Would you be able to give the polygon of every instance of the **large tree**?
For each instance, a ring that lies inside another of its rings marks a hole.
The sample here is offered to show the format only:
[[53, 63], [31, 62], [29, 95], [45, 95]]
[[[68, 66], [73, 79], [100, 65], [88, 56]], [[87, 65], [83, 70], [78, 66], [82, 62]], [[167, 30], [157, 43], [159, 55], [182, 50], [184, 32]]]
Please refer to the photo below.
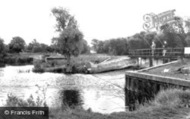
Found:
[[173, 47], [171, 48], [180, 47], [185, 47], [187, 44], [185, 40], [186, 36], [183, 25], [183, 19], [179, 17], [176, 16], [174, 19], [174, 21], [173, 21], [171, 25], [171, 23], [167, 23], [163, 25], [160, 27], [163, 32], [161, 33], [163, 33], [163, 37], [161, 37], [161, 41], [167, 41], [168, 47]]
[[81, 31], [78, 28], [77, 22], [75, 18], [68, 12], [68, 10], [61, 8], [55, 8], [51, 10], [56, 19], [57, 23], [56, 27], [56, 31], [59, 32], [59, 37], [53, 39], [54, 44], [57, 44], [58, 47], [60, 52], [64, 55], [66, 56], [68, 63], [67, 61], [67, 66], [70, 66], [70, 60], [71, 56], [78, 56], [80, 53], [82, 49], [83, 43], [82, 44], [83, 39], [83, 35]]
[[25, 41], [23, 40], [24, 39], [18, 36], [15, 37], [14, 36], [9, 44], [9, 48], [11, 52], [19, 53], [20, 52], [23, 50], [24, 50], [26, 42], [25, 44]]

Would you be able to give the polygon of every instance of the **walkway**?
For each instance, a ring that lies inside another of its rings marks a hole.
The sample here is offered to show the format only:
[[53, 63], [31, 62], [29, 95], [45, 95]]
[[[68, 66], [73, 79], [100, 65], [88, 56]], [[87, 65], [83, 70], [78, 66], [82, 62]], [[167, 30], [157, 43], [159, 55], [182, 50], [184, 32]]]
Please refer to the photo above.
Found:
[[[142, 49], [130, 50], [129, 52], [129, 56], [132, 57], [138, 57], [147, 58], [151, 57], [158, 58], [170, 58], [185, 57], [190, 57], [190, 55], [186, 55], [184, 52], [184, 49], [186, 48], [165, 48], [167, 49], [160, 48], [156, 48], [153, 53], [151, 49]], [[164, 49], [166, 53], [165, 54], [164, 56]]]

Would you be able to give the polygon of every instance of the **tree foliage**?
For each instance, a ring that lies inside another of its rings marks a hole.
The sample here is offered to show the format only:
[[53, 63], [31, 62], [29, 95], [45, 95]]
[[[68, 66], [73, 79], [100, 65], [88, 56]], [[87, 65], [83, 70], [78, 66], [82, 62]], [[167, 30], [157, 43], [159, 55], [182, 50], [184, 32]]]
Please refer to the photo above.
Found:
[[[94, 50], [98, 53], [104, 53], [116, 55], [121, 55], [128, 54], [129, 49], [130, 50], [141, 49], [150, 49], [153, 41], [155, 42], [156, 46], [156, 48], [163, 48], [163, 46], [164, 46], [168, 48], [173, 48], [190, 46], [190, 33], [185, 33], [185, 31], [182, 23], [180, 18], [176, 17], [178, 18], [175, 18], [175, 24], [171, 25], [172, 24], [165, 24], [162, 26], [161, 27], [162, 32], [143, 32], [137, 33], [130, 37], [126, 38], [119, 38], [102, 41], [95, 39], [92, 40], [92, 45]], [[164, 43], [167, 42], [167, 44]]]
[[53, 39], [53, 41], [54, 45], [58, 46], [59, 51], [67, 58], [67, 69], [70, 70], [71, 61], [70, 63], [71, 56], [78, 56], [81, 52], [83, 48], [83, 36], [82, 32], [78, 29], [77, 21], [75, 20], [74, 16], [71, 15], [68, 11], [68, 10], [61, 8], [55, 8], [51, 10], [56, 19], [57, 23], [56, 27], [56, 31], [59, 32], [59, 36], [58, 37]]
[[27, 45], [27, 51], [30, 52], [36, 53], [39, 52], [44, 52], [42, 53], [47, 52], [53, 52], [53, 48], [52, 50], [51, 46], [49, 46], [43, 43], [39, 43], [35, 38], [32, 42]]
[[1, 37], [0, 40], [0, 55], [4, 54], [5, 52], [5, 46], [4, 41]]
[[168, 43], [168, 47], [173, 47], [171, 48], [179, 47], [183, 47], [187, 46], [187, 42], [185, 41], [186, 37], [186, 35], [183, 25], [183, 19], [177, 16], [174, 19], [173, 23], [172, 24], [168, 24], [168, 23], [161, 26], [162, 34], [163, 32], [163, 37], [161, 37], [161, 40], [163, 40], [167, 42]]
[[59, 38], [58, 36], [57, 41], [58, 47], [62, 54], [66, 56], [68, 58], [69, 58], [73, 55], [74, 56], [78, 56], [81, 52], [83, 44], [83, 35], [78, 29], [68, 28], [63, 31], [65, 32], [61, 32]]
[[23, 38], [22, 38], [18, 36], [15, 37], [14, 36], [9, 44], [9, 48], [11, 52], [19, 53], [20, 52], [24, 50], [25, 48], [25, 44], [26, 44]]
[[128, 54], [128, 43], [126, 38], [115, 38], [117, 39], [112, 39], [104, 41], [102, 41], [95, 39], [92, 40], [92, 46], [94, 50], [98, 53], [105, 53], [113, 55], [124, 55]]
[[86, 54], [90, 53], [90, 47], [87, 42], [86, 40], [81, 41], [84, 42], [82, 44], [83, 46], [82, 47], [81, 54]]
[[56, 31], [61, 32], [68, 28], [69, 27], [71, 27], [75, 29], [75, 28], [77, 29], [78, 27], [77, 22], [74, 17], [74, 16], [71, 15], [68, 11], [68, 10], [61, 8], [54, 8], [53, 7], [52, 12], [55, 17], [57, 22], [56, 27]]

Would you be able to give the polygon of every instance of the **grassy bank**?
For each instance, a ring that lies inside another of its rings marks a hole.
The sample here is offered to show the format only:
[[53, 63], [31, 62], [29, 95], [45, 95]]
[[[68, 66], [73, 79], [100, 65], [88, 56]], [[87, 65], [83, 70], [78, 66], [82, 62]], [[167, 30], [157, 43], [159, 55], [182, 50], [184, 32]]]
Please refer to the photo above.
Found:
[[15, 66], [24, 65], [33, 64], [33, 58], [20, 55], [21, 54], [8, 54], [4, 55], [4, 56], [0, 58], [0, 66], [11, 65], [17, 65]]
[[[136, 111], [130, 112], [127, 111], [118, 113], [106, 114], [95, 113], [90, 110], [85, 110], [79, 107], [76, 107], [75, 109], [67, 107], [68, 108], [54, 109], [50, 109], [49, 119], [185, 119], [186, 116], [190, 114], [190, 107], [189, 109], [190, 101], [190, 92], [189, 90], [185, 91], [177, 89], [170, 89], [165, 91], [161, 91], [155, 98], [155, 99], [144, 105], [139, 105], [138, 109]], [[7, 105], [10, 106], [16, 106], [14, 105], [18, 103], [18, 100], [13, 99], [11, 100], [7, 100]], [[25, 103], [30, 103], [35, 106], [36, 103], [31, 103], [33, 101], [29, 100], [29, 102], [19, 100], [19, 102], [23, 102], [26, 104], [23, 104], [27, 106], [29, 105]]]
[[5, 60], [5, 64], [14, 65], [24, 65], [33, 64], [33, 58], [29, 57], [27, 57], [17, 54], [19, 55], [15, 54], [11, 55], [13, 54], [9, 55], [8, 55], [3, 59]]
[[108, 115], [97, 113], [92, 112], [89, 110], [84, 110], [79, 108], [75, 109], [68, 109], [64, 111], [56, 109], [52, 109], [50, 113], [50, 119], [58, 119], [56, 118], [65, 119], [181, 119], [186, 117], [190, 112], [190, 107], [189, 109], [190, 101], [190, 91], [186, 91], [175, 89], [168, 89], [170, 90], [162, 91], [155, 97], [155, 99], [144, 105], [139, 105], [139, 108], [135, 111], [131, 112], [125, 111], [127, 112], [113, 113]]

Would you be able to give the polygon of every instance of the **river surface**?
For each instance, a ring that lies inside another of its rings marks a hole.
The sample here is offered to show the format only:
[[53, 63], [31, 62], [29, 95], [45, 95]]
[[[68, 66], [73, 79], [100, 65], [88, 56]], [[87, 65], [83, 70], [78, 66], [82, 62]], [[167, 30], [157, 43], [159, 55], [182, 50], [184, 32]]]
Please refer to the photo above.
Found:
[[107, 73], [95, 74], [75, 74], [69, 75], [54, 73], [33, 73], [32, 71], [33, 65], [29, 65], [25, 66], [7, 66], [4, 68], [0, 68], [0, 106], [4, 106], [6, 102], [7, 96], [8, 94], [12, 94], [23, 99], [27, 99], [31, 94], [34, 98], [38, 97], [46, 101], [49, 107], [61, 107], [62, 101], [62, 90], [68, 90], [72, 89], [76, 90], [80, 92], [80, 97], [82, 101], [82, 107], [86, 110], [90, 108], [93, 112], [108, 113], [116, 112], [125, 111], [124, 90], [123, 91], [124, 85], [124, 76], [125, 78], [124, 71], [116, 71]]

